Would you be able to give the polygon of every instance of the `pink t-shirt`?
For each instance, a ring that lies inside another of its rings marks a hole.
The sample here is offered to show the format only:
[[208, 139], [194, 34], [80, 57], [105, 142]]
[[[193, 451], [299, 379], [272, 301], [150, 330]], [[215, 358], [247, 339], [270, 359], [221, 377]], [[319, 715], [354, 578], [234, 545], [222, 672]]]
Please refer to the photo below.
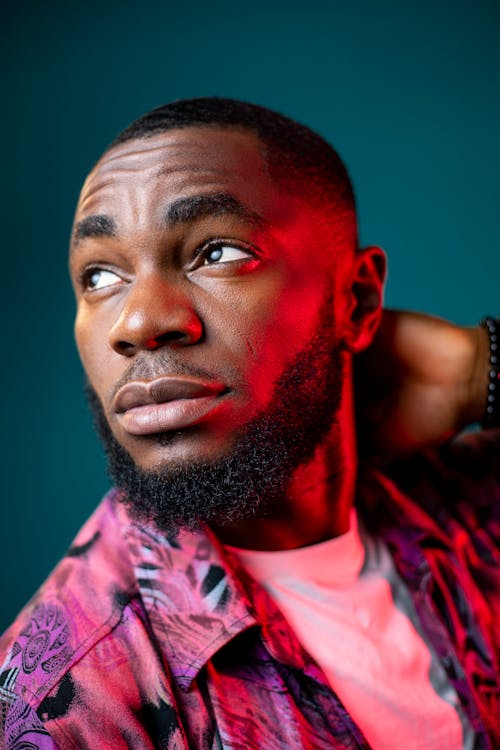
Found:
[[267, 552], [231, 548], [252, 576], [263, 585], [279, 606], [305, 647], [321, 667], [338, 696], [375, 750], [424, 750], [463, 750], [472, 745], [472, 733], [460, 710], [458, 698], [437, 659], [431, 652], [418, 629], [418, 622], [409, 593], [396, 572], [390, 553], [384, 544], [359, 533], [356, 515], [353, 511], [349, 532], [325, 542], [293, 550]]

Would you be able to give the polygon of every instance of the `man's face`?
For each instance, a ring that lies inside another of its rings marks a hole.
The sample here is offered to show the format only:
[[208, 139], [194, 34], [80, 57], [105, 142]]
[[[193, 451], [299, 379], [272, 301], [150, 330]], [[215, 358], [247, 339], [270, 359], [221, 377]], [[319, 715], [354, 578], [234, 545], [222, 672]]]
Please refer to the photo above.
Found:
[[325, 316], [325, 304], [331, 305], [331, 330], [325, 333], [331, 346], [336, 317], [342, 316], [342, 297], [349, 268], [349, 253], [341, 253], [333, 275], [324, 218], [304, 200], [292, 197], [269, 176], [258, 138], [249, 133], [226, 129], [192, 127], [159, 134], [147, 139], [129, 141], [107, 152], [90, 174], [82, 190], [77, 209], [70, 263], [77, 298], [76, 339], [85, 370], [114, 437], [141, 470], [156, 471], [166, 466], [204, 465], [229, 455], [240, 434], [271, 405], [276, 384], [313, 340]]

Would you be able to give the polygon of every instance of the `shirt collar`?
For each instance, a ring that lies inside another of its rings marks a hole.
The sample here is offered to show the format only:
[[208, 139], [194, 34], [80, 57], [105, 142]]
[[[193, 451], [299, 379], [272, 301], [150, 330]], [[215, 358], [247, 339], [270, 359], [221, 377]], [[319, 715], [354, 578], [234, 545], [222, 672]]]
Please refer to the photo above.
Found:
[[215, 653], [238, 634], [258, 623], [247, 596], [213, 534], [209, 530], [199, 533], [183, 531], [176, 537], [166, 537], [151, 526], [146, 526], [130, 519], [124, 506], [120, 504], [119, 512], [141, 596], [154, 634], [164, 655], [173, 678], [183, 690], [187, 690], [202, 668]]

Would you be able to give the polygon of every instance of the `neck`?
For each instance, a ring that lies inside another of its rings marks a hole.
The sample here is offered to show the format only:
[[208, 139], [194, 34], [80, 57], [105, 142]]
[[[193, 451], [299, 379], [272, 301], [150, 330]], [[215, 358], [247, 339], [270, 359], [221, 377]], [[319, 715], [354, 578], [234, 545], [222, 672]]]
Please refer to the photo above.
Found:
[[327, 438], [316, 450], [311, 460], [296, 469], [290, 481], [286, 496], [266, 509], [266, 514], [234, 525], [229, 524], [216, 529], [219, 539], [224, 543], [239, 547], [260, 550], [278, 550], [291, 549], [316, 543], [341, 535], [349, 530], [349, 515], [354, 498], [357, 465], [352, 384], [351, 371], [345, 375], [341, 404], [338, 414]]

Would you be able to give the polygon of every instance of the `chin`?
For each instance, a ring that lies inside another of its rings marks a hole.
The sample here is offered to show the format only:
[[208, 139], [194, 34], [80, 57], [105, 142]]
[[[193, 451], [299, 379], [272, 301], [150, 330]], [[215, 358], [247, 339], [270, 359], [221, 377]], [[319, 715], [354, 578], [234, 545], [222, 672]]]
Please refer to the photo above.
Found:
[[167, 432], [125, 441], [117, 440], [123, 450], [127, 452], [136, 466], [143, 471], [150, 472], [160, 472], [185, 468], [192, 466], [206, 466], [217, 462], [230, 455], [234, 447], [236, 438], [231, 439], [227, 437], [207, 436], [206, 432], [201, 434], [194, 428], [173, 432]]

